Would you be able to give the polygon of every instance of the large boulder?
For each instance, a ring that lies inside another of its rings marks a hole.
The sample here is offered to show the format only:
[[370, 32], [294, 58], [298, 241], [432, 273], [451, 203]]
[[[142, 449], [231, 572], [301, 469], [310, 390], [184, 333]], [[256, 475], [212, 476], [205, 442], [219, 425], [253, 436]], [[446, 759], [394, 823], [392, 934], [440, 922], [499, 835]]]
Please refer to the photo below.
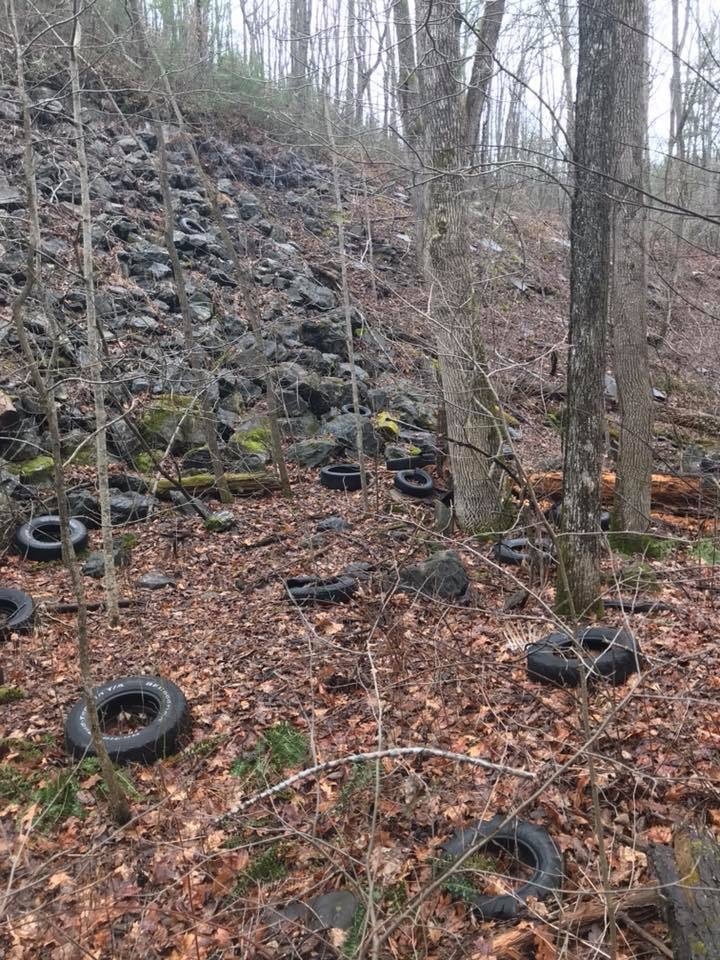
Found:
[[[92, 578], [99, 579], [103, 577], [105, 572], [105, 559], [103, 551], [95, 551], [90, 553], [81, 568], [84, 575]], [[114, 539], [112, 543], [112, 549], [115, 568], [128, 566], [131, 558], [131, 547], [125, 538], [120, 539]]]
[[[348, 450], [356, 448], [357, 432], [357, 418], [354, 414], [348, 413], [335, 417], [327, 423], [325, 428], [327, 432], [336, 442], [339, 449]], [[384, 447], [384, 440], [376, 433], [370, 420], [362, 417], [362, 435], [364, 452], [371, 456], [377, 454]]]
[[302, 343], [309, 347], [313, 347], [323, 353], [335, 354], [345, 360], [348, 356], [347, 342], [343, 326], [326, 316], [305, 319], [300, 326], [299, 337]]
[[306, 277], [297, 276], [288, 289], [288, 298], [291, 303], [322, 311], [332, 310], [336, 305], [336, 298], [334, 293], [328, 288]]
[[110, 502], [111, 519], [113, 524], [122, 524], [132, 521], [146, 518], [156, 503], [154, 496], [129, 491], [125, 493], [110, 495]]
[[298, 441], [290, 446], [287, 451], [287, 457], [291, 461], [306, 467], [319, 467], [328, 464], [335, 458], [337, 451], [336, 441], [322, 438], [312, 438]]
[[447, 599], [456, 599], [464, 596], [469, 585], [469, 578], [456, 552], [452, 550], [437, 551], [424, 562], [403, 568], [399, 572], [398, 589], [404, 592], [417, 592], [429, 596]]
[[179, 452], [203, 445], [205, 441], [205, 434], [201, 412], [188, 397], [166, 394], [157, 397], [147, 406], [141, 415], [139, 425], [144, 438], [152, 448], [164, 448], [172, 442], [172, 452]]

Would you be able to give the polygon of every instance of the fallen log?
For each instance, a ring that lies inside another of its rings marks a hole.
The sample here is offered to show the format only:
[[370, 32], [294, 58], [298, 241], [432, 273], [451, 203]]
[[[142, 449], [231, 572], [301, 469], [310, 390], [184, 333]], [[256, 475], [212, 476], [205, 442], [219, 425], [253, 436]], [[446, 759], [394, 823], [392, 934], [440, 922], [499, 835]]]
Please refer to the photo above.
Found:
[[[691, 513], [708, 513], [717, 508], [720, 502], [718, 485], [712, 476], [653, 474], [651, 481], [651, 501], [653, 506], [661, 507], [672, 513], [686, 514]], [[532, 474], [528, 477], [528, 481], [538, 499], [546, 498], [557, 500], [562, 496], [563, 484], [562, 470]], [[601, 497], [604, 504], [611, 504], [615, 486], [615, 475], [610, 473], [602, 473]]]
[[713, 436], [720, 437], [720, 417], [694, 410], [670, 407], [654, 404], [654, 420]]
[[[553, 912], [545, 921], [536, 925], [511, 929], [493, 938], [490, 954], [498, 960], [517, 960], [526, 955], [526, 951], [532, 947], [537, 947], [544, 942], [551, 946], [556, 943], [559, 930], [580, 933], [594, 924], [605, 920], [606, 905], [603, 899], [598, 898], [591, 902], [582, 904], [570, 910]], [[616, 911], [633, 912], [640, 911], [648, 917], [657, 911], [657, 891], [655, 887], [643, 887], [623, 893], [615, 897]]]
[[[240, 495], [247, 495], [255, 493], [265, 493], [280, 489], [280, 481], [274, 476], [267, 473], [225, 473], [224, 477], [231, 492]], [[161, 495], [178, 486], [191, 493], [206, 491], [215, 487], [216, 483], [214, 475], [210, 473], [202, 473], [179, 478], [174, 482], [165, 478], [160, 478], [157, 482], [157, 493]]]
[[649, 863], [659, 882], [659, 893], [671, 935], [674, 960], [709, 960], [720, 956], [720, 849], [713, 836], [706, 829], [684, 828], [676, 831], [672, 847], [658, 844], [650, 847], [648, 853]]

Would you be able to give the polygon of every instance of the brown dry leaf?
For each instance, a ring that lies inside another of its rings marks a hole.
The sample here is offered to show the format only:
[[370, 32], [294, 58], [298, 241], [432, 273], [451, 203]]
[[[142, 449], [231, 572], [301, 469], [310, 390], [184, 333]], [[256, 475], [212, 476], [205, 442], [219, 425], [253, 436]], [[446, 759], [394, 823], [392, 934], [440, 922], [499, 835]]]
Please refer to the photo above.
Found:
[[533, 929], [533, 941], [535, 949], [535, 960], [557, 960], [557, 951], [553, 941], [554, 939], [551, 931], [544, 929]]

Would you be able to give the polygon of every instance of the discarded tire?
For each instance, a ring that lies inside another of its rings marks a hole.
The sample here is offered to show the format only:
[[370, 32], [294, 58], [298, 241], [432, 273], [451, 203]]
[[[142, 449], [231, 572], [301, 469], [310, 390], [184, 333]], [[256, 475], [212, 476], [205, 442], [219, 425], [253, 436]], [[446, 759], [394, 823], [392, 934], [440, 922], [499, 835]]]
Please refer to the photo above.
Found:
[[[559, 525], [561, 519], [562, 503], [555, 503], [545, 514], [546, 518], [555, 525]], [[601, 530], [606, 531], [610, 529], [610, 513], [602, 509], [599, 514], [599, 524]]]
[[[580, 685], [582, 662], [586, 664], [589, 679], [603, 678], [619, 685], [638, 669], [640, 653], [639, 647], [633, 635], [624, 628], [591, 627], [577, 633], [575, 641], [563, 633], [553, 633], [543, 640], [527, 647], [527, 672], [531, 679], [550, 684], [566, 686], [576, 686]], [[578, 646], [590, 655], [581, 659]]]
[[342, 575], [324, 579], [306, 576], [287, 579], [285, 583], [287, 591], [292, 600], [298, 604], [315, 603], [333, 603], [348, 602], [357, 589], [357, 583], [354, 578]]
[[[93, 692], [102, 729], [121, 714], [135, 716], [145, 724], [128, 734], [119, 735], [104, 734], [103, 739], [111, 759], [118, 763], [138, 762], [149, 763], [177, 751], [179, 737], [189, 720], [189, 708], [185, 696], [175, 684], [163, 678], [131, 676], [104, 684]], [[65, 742], [67, 751], [76, 759], [94, 755], [88, 716], [84, 700], [80, 700], [69, 713], [65, 725]]]
[[34, 602], [31, 596], [22, 591], [13, 589], [0, 589], [0, 640], [5, 639], [11, 632], [24, 632], [31, 628], [34, 616]]
[[431, 477], [426, 471], [419, 469], [401, 470], [396, 473], [393, 479], [395, 487], [405, 494], [410, 496], [419, 497], [425, 497], [432, 493], [434, 485]]
[[[15, 535], [15, 543], [18, 550], [26, 559], [45, 561], [59, 559], [62, 555], [60, 524], [60, 518], [56, 514], [37, 517], [19, 527]], [[76, 551], [83, 549], [87, 545], [88, 535], [86, 525], [76, 518], [69, 518], [70, 539]]]
[[503, 827], [504, 816], [498, 815], [487, 821], [482, 821], [470, 827], [457, 830], [453, 836], [442, 848], [447, 859], [455, 860], [483, 838], [492, 838], [480, 849], [479, 854], [498, 852], [507, 853], [521, 863], [532, 868], [532, 876], [512, 893], [504, 895], [475, 894], [468, 891], [463, 883], [463, 892], [454, 894], [472, 905], [473, 910], [484, 920], [493, 919], [508, 920], [516, 918], [526, 911], [526, 903], [529, 898], [545, 900], [554, 896], [558, 899], [563, 880], [563, 867], [561, 855], [552, 839], [545, 829], [525, 821], [514, 819]]
[[385, 467], [390, 471], [405, 471], [418, 469], [424, 466], [434, 464], [436, 459], [433, 454], [425, 453], [415, 455], [395, 458], [386, 460]]
[[359, 465], [349, 464], [331, 464], [320, 469], [320, 484], [330, 489], [349, 491], [354, 491], [361, 488], [361, 477]]
[[[357, 412], [360, 416], [369, 417], [373, 414], [370, 408], [361, 404], [357, 408]], [[346, 404], [341, 407], [341, 413], [346, 414], [356, 414], [356, 409], [353, 404]]]
[[493, 546], [493, 558], [499, 563], [510, 565], [520, 565], [531, 557], [533, 553], [539, 558], [543, 559], [547, 562], [554, 562], [554, 548], [552, 542], [545, 540], [534, 542], [525, 537], [503, 539]]

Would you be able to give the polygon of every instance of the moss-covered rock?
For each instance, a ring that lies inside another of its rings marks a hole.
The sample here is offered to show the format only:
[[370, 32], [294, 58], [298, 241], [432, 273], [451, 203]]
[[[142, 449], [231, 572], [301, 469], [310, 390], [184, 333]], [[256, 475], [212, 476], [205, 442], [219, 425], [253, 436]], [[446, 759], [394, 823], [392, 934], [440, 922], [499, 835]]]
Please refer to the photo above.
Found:
[[168, 394], [159, 396], [148, 405], [140, 416], [139, 427], [146, 441], [151, 445], [164, 448], [172, 441], [172, 451], [177, 453], [204, 444], [205, 434], [201, 411], [198, 406], [193, 404], [192, 398]]
[[271, 460], [271, 437], [269, 425], [266, 419], [254, 421], [234, 433], [228, 443], [228, 452], [232, 457], [236, 466], [243, 471], [255, 472]]
[[42, 484], [51, 480], [53, 475], [54, 465], [54, 459], [48, 455], [40, 455], [33, 458], [14, 464], [8, 464], [8, 469], [12, 472], [18, 475], [22, 482], [33, 484]]

